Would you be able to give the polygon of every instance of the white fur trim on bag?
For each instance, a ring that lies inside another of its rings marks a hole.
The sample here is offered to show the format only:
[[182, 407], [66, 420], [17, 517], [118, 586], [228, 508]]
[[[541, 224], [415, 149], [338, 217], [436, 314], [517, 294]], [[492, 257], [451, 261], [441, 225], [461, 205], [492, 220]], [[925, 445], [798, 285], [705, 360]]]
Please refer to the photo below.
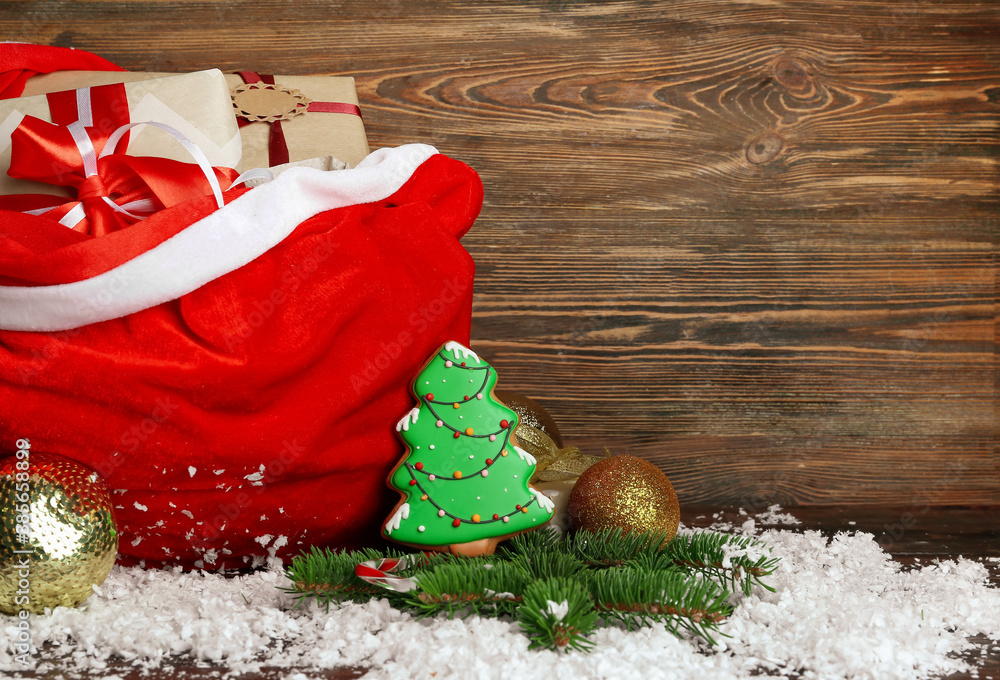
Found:
[[254, 260], [286, 238], [301, 222], [323, 211], [386, 199], [401, 188], [419, 166], [437, 152], [431, 145], [414, 144], [374, 151], [353, 169], [326, 172], [305, 168], [290, 169], [269, 183], [259, 186], [148, 251], [119, 266], [91, 278], [72, 283], [32, 287], [0, 286], [0, 329], [44, 332], [66, 330], [131, 314], [180, 297]]

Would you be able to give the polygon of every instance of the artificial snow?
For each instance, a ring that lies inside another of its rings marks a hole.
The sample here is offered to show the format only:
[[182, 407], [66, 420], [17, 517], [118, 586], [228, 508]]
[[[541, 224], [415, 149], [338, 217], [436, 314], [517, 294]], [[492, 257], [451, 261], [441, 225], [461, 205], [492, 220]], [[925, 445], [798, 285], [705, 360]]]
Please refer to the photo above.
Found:
[[[278, 588], [289, 584], [272, 557], [269, 569], [227, 578], [219, 574], [115, 567], [107, 580], [79, 609], [58, 608], [49, 615], [29, 618], [33, 650], [27, 667], [15, 659], [16, 617], [0, 617], [7, 639], [0, 647], [0, 671], [82, 671], [104, 678], [109, 661], [124, 659], [142, 667], [169, 666], [171, 659], [186, 655], [238, 674], [266, 667], [285, 669], [289, 678], [312, 677], [309, 671], [340, 666], [365, 666], [370, 680], [406, 677], [466, 678], [696, 678], [700, 680], [798, 676], [818, 680], [848, 678], [925, 678], [974, 669], [957, 654], [978, 648], [966, 638], [983, 633], [980, 655], [1000, 645], [1000, 590], [990, 587], [985, 565], [966, 559], [931, 562], [904, 571], [867, 533], [841, 533], [829, 539], [816, 531], [758, 530], [750, 518], [737, 530], [755, 534], [781, 558], [777, 571], [766, 579], [776, 592], [755, 588], [751, 596], [735, 595], [739, 607], [723, 625], [714, 649], [701, 640], [675, 637], [659, 625], [630, 632], [614, 627], [596, 630], [592, 653], [531, 651], [515, 621], [476, 617], [420, 620], [391, 608], [384, 599], [325, 608], [311, 600], [293, 610], [294, 600]], [[549, 610], [562, 614], [562, 603], [552, 603]]]
[[765, 512], [756, 515], [756, 520], [762, 524], [769, 525], [798, 525], [802, 523], [790, 513], [783, 513], [780, 505], [770, 505]]
[[553, 616], [556, 621], [561, 621], [565, 618], [569, 611], [569, 604], [567, 600], [557, 603], [551, 600], [547, 600], [547, 613]]

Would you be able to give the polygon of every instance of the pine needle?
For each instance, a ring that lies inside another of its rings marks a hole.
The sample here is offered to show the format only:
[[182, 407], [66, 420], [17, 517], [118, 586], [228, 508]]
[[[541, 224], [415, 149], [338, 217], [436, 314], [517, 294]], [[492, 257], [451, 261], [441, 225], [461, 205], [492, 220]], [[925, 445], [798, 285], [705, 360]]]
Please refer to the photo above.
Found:
[[403, 594], [364, 582], [354, 574], [359, 562], [402, 557], [402, 552], [369, 550], [340, 552], [315, 548], [293, 559], [286, 572], [293, 585], [285, 590], [298, 596], [296, 606], [311, 596], [324, 604], [385, 598], [395, 607], [419, 616], [515, 616], [533, 648], [586, 651], [594, 645], [588, 637], [599, 622], [618, 622], [630, 629], [661, 621], [673, 634], [693, 633], [714, 644], [714, 635], [721, 634], [719, 626], [732, 611], [731, 594], [738, 589], [749, 594], [755, 585], [772, 590], [762, 579], [773, 572], [778, 562], [767, 546], [753, 538], [706, 531], [678, 536], [668, 543], [663, 533], [582, 532], [566, 537], [544, 530], [517, 535], [495, 556], [472, 558], [456, 557], [446, 553], [426, 553], [395, 576], [416, 578], [417, 588]]
[[620, 621], [630, 630], [635, 626], [648, 625], [653, 622], [662, 622], [674, 635], [686, 630], [706, 639], [710, 644], [715, 644], [712, 634], [717, 632], [719, 624], [732, 613], [733, 607], [729, 603], [730, 593], [718, 584], [699, 575], [690, 575], [678, 570], [653, 572], [624, 567], [610, 569], [592, 573], [589, 586], [598, 612], [604, 617]]
[[331, 602], [355, 601], [363, 602], [381, 594], [380, 589], [358, 578], [355, 574], [357, 564], [368, 559], [372, 559], [371, 554], [381, 555], [372, 551], [351, 552], [333, 551], [329, 549], [320, 549], [314, 546], [310, 552], [294, 557], [285, 574], [292, 583], [292, 587], [282, 589], [297, 596], [296, 608], [308, 597], [314, 597], [328, 608]]
[[664, 549], [658, 559], [664, 564], [668, 562], [700, 572], [732, 590], [742, 590], [747, 596], [755, 584], [773, 592], [772, 588], [760, 579], [773, 573], [780, 559], [771, 556], [771, 549], [753, 537], [726, 534], [710, 531], [698, 531], [690, 534], [677, 536]]
[[522, 630], [529, 638], [529, 648], [543, 648], [558, 651], [578, 650], [587, 651], [593, 647], [593, 642], [586, 637], [593, 632], [598, 617], [589, 594], [580, 582], [565, 578], [553, 578], [533, 583], [526, 589], [522, 604], [518, 611], [518, 619]]
[[521, 554], [529, 554], [559, 550], [563, 544], [563, 537], [556, 531], [552, 530], [548, 527], [544, 527], [538, 530], [522, 533], [514, 536], [501, 547], [501, 553], [506, 554], [516, 553]]
[[523, 568], [535, 579], [543, 579], [559, 577], [573, 578], [588, 568], [586, 564], [574, 555], [557, 551], [540, 551], [531, 553], [516, 553], [510, 559], [510, 564]]
[[666, 532], [623, 532], [619, 529], [612, 528], [593, 532], [580, 531], [567, 538], [564, 542], [564, 549], [590, 565], [599, 567], [621, 566], [642, 556], [653, 557], [659, 553], [668, 540]]

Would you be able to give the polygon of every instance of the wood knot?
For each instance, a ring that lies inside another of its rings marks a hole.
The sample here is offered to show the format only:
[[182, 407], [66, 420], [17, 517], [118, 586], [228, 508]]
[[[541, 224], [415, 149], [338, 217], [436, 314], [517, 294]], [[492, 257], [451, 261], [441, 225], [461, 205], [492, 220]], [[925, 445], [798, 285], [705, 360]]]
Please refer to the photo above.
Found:
[[780, 135], [774, 132], [768, 132], [756, 138], [749, 143], [745, 152], [747, 160], [754, 165], [766, 163], [772, 160], [780, 153], [783, 148], [784, 140]]
[[809, 74], [806, 63], [792, 57], [782, 57], [775, 62], [773, 69], [773, 76], [776, 82], [784, 88], [793, 96], [799, 98], [809, 98], [815, 94], [816, 86], [813, 77]]

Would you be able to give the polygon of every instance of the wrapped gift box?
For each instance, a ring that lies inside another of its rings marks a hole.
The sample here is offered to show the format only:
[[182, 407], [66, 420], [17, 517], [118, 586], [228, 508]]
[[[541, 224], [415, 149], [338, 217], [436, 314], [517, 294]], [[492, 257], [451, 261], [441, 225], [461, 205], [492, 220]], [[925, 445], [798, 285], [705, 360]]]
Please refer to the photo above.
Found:
[[[225, 76], [234, 104], [231, 112], [243, 113], [245, 123], [240, 127], [243, 149], [243, 159], [234, 167], [241, 172], [258, 167], [267, 167], [311, 159], [320, 156], [330, 156], [353, 167], [367, 155], [369, 151], [353, 78], [325, 76], [265, 76], [244, 72]], [[170, 74], [142, 72], [103, 72], [63, 71], [36, 76], [28, 81], [23, 95], [37, 94], [80, 87], [122, 82], [134, 82], [163, 77]], [[268, 152], [278, 124], [287, 148], [287, 158], [276, 157]]]
[[[213, 166], [233, 167], [239, 163], [241, 156], [241, 139], [237, 124], [232, 115], [228, 84], [224, 75], [215, 69], [194, 73], [147, 79], [135, 82], [127, 82], [124, 87], [128, 110], [128, 119], [132, 122], [156, 121], [173, 127], [199, 147]], [[26, 116], [33, 116], [49, 122], [54, 120], [49, 96], [39, 94], [0, 101], [0, 187], [0, 194], [36, 193], [70, 195], [64, 187], [11, 178], [6, 174], [11, 158], [11, 134]], [[178, 140], [164, 130], [151, 126], [141, 126], [130, 131], [127, 153], [136, 156], [157, 156], [185, 162], [193, 162], [191, 155]], [[86, 96], [77, 95], [75, 105], [98, 107], [103, 103], [89, 100], [104, 96], [100, 89], [84, 90]], [[60, 92], [81, 88], [88, 88], [105, 83], [58, 83], [52, 80], [52, 86], [45, 92]]]

